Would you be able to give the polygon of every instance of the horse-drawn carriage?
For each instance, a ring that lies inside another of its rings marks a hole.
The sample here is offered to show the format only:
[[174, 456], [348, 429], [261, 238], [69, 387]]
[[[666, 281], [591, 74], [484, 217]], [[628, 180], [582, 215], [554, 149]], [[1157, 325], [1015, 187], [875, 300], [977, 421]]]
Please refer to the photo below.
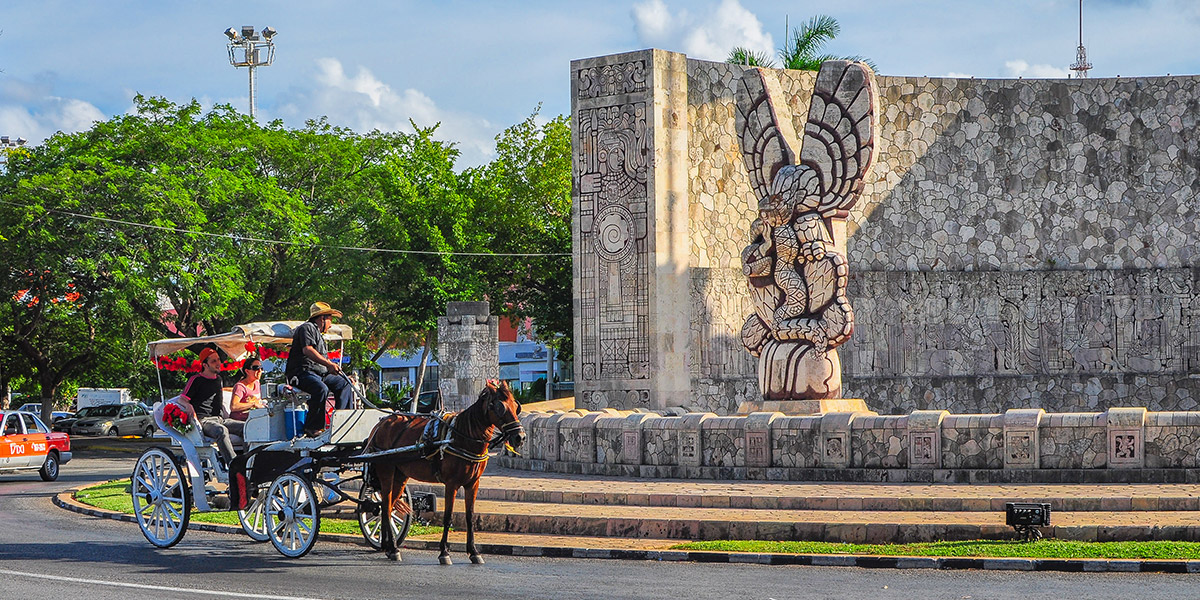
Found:
[[[301, 403], [298, 390], [285, 384], [276, 386], [278, 392], [264, 399], [268, 407], [251, 410], [244, 429], [244, 450], [227, 466], [220, 460], [214, 441], [203, 436], [198, 425], [181, 432], [168, 422], [175, 397], [156, 404], [152, 412], [159, 429], [171, 439], [171, 447], [148, 448], [138, 460], [131, 477], [131, 493], [136, 519], [145, 537], [157, 547], [168, 548], [178, 543], [187, 531], [191, 513], [236, 510], [244, 532], [256, 541], [269, 541], [285, 556], [299, 558], [311, 551], [320, 530], [321, 510], [340, 503], [352, 503], [366, 543], [396, 559], [396, 547], [406, 538], [413, 516], [414, 501], [433, 511], [433, 495], [411, 495], [404, 484], [409, 477], [446, 483], [444, 524], [447, 530], [457, 488], [475, 482], [468, 490], [468, 546], [473, 561], [480, 562], [473, 544], [472, 511], [475, 487], [490, 449], [501, 443], [520, 444], [524, 436], [516, 417], [520, 410], [506, 385], [489, 383], [477, 403], [460, 413], [447, 415], [391, 412], [372, 408], [330, 410], [328, 428], [316, 438], [295, 437], [301, 427], [291, 426]], [[160, 340], [148, 345], [152, 360], [189, 348], [214, 345], [234, 360], [248, 353], [247, 344], [287, 344], [298, 321], [247, 324], [219, 336]], [[337, 324], [325, 336], [336, 343], [351, 337], [351, 328]], [[442, 563], [449, 563], [445, 531], [442, 540]]]

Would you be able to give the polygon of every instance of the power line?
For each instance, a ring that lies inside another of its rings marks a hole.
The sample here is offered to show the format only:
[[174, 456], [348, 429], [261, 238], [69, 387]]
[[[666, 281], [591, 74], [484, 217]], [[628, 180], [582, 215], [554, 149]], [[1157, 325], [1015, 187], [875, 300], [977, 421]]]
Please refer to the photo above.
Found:
[[[307, 243], [262, 238], [232, 234], [224, 234], [155, 225], [76, 213], [59, 209], [44, 208], [46, 211], [74, 217], [110, 223], [163, 231], [258, 243], [285, 245], [307, 248], [319, 248], [331, 250], [342, 250], [402, 254], [425, 255], [504, 257], [556, 257], [571, 256], [571, 253], [493, 253], [471, 252], [450, 252], [388, 249]], [[20, 208], [32, 208], [27, 205], [1, 200], [0, 203]]]

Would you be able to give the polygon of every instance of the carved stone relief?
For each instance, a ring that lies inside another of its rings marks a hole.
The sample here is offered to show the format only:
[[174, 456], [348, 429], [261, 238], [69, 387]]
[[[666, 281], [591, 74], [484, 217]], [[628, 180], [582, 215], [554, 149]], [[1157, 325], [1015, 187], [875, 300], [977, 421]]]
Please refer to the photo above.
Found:
[[853, 332], [854, 316], [846, 295], [848, 269], [845, 256], [844, 221], [857, 200], [874, 157], [877, 130], [872, 72], [865, 64], [846, 61], [826, 61], [817, 77], [802, 146], [798, 142], [777, 80], [762, 69], [748, 69], [740, 80], [737, 114], [743, 157], [758, 203], [758, 217], [750, 226], [750, 244], [742, 251], [743, 273], [748, 277], [754, 310], [741, 329], [742, 344], [759, 359], [759, 386], [764, 400], [791, 400], [841, 397], [841, 367], [836, 350]]
[[[649, 379], [648, 286], [647, 204], [651, 201], [647, 187], [650, 151], [645, 101], [623, 101], [607, 106], [592, 106], [576, 109], [575, 139], [579, 234], [578, 243], [580, 311], [577, 316], [581, 329], [580, 376], [587, 381]], [[603, 68], [591, 67], [581, 70], [581, 97], [595, 97], [620, 92], [645, 92], [644, 66], [612, 65]]]

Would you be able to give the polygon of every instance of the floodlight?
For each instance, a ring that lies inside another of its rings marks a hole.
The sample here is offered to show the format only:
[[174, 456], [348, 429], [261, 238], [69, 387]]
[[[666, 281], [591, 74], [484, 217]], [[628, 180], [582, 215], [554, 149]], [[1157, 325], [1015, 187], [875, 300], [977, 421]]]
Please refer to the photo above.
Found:
[[0, 136], [0, 144], [6, 145], [10, 142], [10, 137], [6, 135], [2, 136]]
[[278, 32], [272, 27], [264, 27], [259, 34], [253, 25], [242, 25], [239, 30], [232, 27], [224, 32], [229, 39], [227, 47], [230, 64], [235, 67], [244, 67], [248, 68], [249, 94], [249, 114], [252, 120], [255, 116], [256, 80], [256, 67], [271, 66], [274, 56], [274, 44], [272, 39]]
[[1045, 503], [1007, 502], [1006, 507], [1006, 524], [1013, 527], [1019, 535], [1027, 541], [1033, 541], [1043, 538], [1038, 527], [1050, 527], [1051, 504]]

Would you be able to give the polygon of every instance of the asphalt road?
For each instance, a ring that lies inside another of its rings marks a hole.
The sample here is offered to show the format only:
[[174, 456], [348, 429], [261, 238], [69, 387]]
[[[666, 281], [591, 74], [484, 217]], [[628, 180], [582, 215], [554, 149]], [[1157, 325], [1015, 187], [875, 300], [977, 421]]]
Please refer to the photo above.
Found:
[[149, 545], [134, 524], [82, 516], [53, 506], [50, 498], [57, 491], [128, 475], [136, 456], [90, 453], [64, 466], [59, 482], [44, 483], [35, 475], [0, 475], [0, 599], [76, 599], [317, 598], [321, 599], [446, 598], [657, 598], [669, 599], [792, 598], [958, 598], [1196, 598], [1197, 576], [1157, 574], [1109, 574], [867, 569], [530, 558], [487, 556], [487, 565], [470, 565], [465, 556], [456, 555], [454, 566], [438, 565], [435, 552], [404, 550], [402, 563], [393, 563], [362, 545], [321, 540], [307, 557], [296, 560], [284, 558], [271, 547], [240, 536], [191, 531], [177, 547], [162, 551]]

